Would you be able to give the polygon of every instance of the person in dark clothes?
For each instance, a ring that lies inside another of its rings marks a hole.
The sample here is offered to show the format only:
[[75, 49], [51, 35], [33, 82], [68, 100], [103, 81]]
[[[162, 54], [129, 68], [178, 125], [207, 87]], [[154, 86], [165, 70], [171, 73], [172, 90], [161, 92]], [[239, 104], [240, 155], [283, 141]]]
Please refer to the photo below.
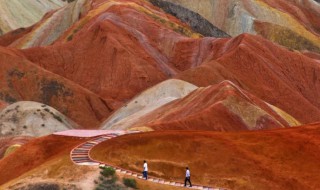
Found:
[[186, 187], [187, 181], [189, 182], [191, 188], [192, 186], [190, 178], [191, 176], [190, 171], [188, 167], [186, 167], [186, 173], [185, 182], [184, 186]]

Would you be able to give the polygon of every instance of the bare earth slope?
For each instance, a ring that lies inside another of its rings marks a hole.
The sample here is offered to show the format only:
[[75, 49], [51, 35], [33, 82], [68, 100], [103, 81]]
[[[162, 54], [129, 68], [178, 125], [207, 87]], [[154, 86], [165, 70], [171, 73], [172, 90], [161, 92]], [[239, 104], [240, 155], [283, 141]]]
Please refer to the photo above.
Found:
[[[199, 14], [209, 21], [215, 26], [232, 36], [236, 36], [243, 33], [258, 34], [272, 41], [291, 49], [302, 50], [308, 50], [318, 52], [320, 52], [320, 7], [318, 3], [313, 0], [202, 0], [200, 4], [198, 0], [151, 0], [161, 2], [165, 10], [170, 5], [164, 3], [166, 2], [173, 3], [189, 9]], [[185, 14], [178, 11], [181, 9], [171, 9], [171, 13], [175, 15], [183, 15]]]
[[[299, 125], [299, 122], [279, 109], [264, 102], [250, 94], [244, 91], [229, 81], [225, 81], [217, 85], [210, 86], [203, 88], [197, 88], [190, 92], [184, 96], [175, 98], [165, 102], [166, 104], [156, 103], [164, 100], [160, 97], [154, 96], [152, 98], [157, 107], [151, 105], [141, 110], [139, 107], [141, 101], [137, 101], [138, 99], [143, 100], [146, 96], [147, 92], [153, 91], [153, 94], [159, 94], [167, 92], [155, 87], [147, 90], [134, 99], [127, 105], [117, 111], [106, 121], [102, 124], [102, 128], [109, 129], [125, 129], [132, 128], [136, 129], [149, 127], [155, 130], [208, 130], [227, 131], [250, 130], [256, 130], [287, 127]], [[126, 114], [131, 110], [136, 110], [134, 113]], [[169, 91], [169, 88], [162, 88]], [[169, 80], [166, 83], [173, 82]]]
[[[320, 120], [320, 77], [320, 71], [319, 62], [314, 59], [309, 58], [298, 52], [292, 52], [278, 46], [258, 36], [244, 34], [232, 39], [218, 40], [211, 42], [212, 52], [204, 63], [198, 67], [191, 69], [178, 74], [177, 78], [194, 84], [198, 86], [206, 86], [218, 83], [224, 80], [229, 80], [263, 100], [287, 112], [302, 123], [314, 122]], [[307, 109], [310, 114], [304, 114]], [[183, 49], [187, 49], [186, 45]]]
[[62, 131], [78, 127], [75, 123], [53, 108], [49, 106], [40, 103], [27, 101], [21, 101], [10, 105], [0, 112], [0, 137], [5, 136], [29, 136], [36, 137], [48, 135], [58, 131]]
[[41, 137], [41, 138], [34, 139], [29, 142], [12, 154], [5, 158], [0, 161], [1, 175], [0, 180], [1, 185], [17, 177], [30, 170], [35, 168], [44, 163], [59, 156], [67, 154], [68, 155], [72, 148], [86, 139], [50, 135], [50, 136]]
[[184, 97], [193, 91], [198, 88], [196, 86], [181, 80], [173, 79], [169, 79], [154, 86], [146, 90], [139, 94], [120, 108], [115, 112], [105, 121], [101, 124], [101, 128], [106, 129], [126, 129], [132, 127], [138, 122], [140, 118], [158, 108], [173, 101]]
[[4, 101], [0, 100], [0, 111], [1, 111], [6, 107], [9, 105]]
[[26, 0], [20, 1], [22, 0], [9, 0], [11, 1], [4, 0], [0, 0], [0, 35], [19, 28], [28, 27], [39, 21], [42, 17], [46, 13], [51, 10], [57, 9], [62, 6], [66, 4], [66, 2], [62, 0], [46, 0], [42, 1]]
[[[260, 37], [246, 34], [230, 39], [203, 38], [198, 34], [194, 33], [174, 17], [165, 14], [149, 3], [137, 0], [133, 1], [113, 1], [94, 1], [87, 13], [66, 32], [51, 46], [23, 50], [24, 55], [32, 62], [42, 67], [66, 78], [92, 91], [105, 99], [111, 99], [117, 102], [116, 107], [127, 101], [144, 90], [168, 78], [176, 77], [200, 86], [206, 86], [219, 83], [223, 80], [229, 80], [261, 99], [287, 112], [302, 123], [320, 121], [320, 94], [319, 63], [315, 60], [309, 58], [298, 52], [293, 52], [272, 43]], [[195, 78], [192, 73], [201, 70]], [[311, 114], [304, 114], [306, 111]], [[202, 71], [207, 73], [202, 75]]]
[[45, 15], [44, 18], [32, 27], [32, 30], [28, 31], [25, 35], [20, 37], [21, 38], [16, 38], [9, 43], [8, 41], [7, 44], [12, 47], [23, 49], [31, 47], [45, 46], [52, 44], [56, 40], [68, 29], [77, 21], [78, 21], [82, 14], [85, 14], [89, 1], [83, 0], [78, 0], [64, 6], [56, 11], [53, 11]]
[[[109, 106], [108, 100], [105, 100], [93, 93], [62, 77], [47, 71], [35, 65], [26, 59], [17, 51], [0, 47], [0, 99], [8, 103], [12, 103], [23, 100], [40, 102], [48, 105], [56, 109], [73, 120], [81, 126], [85, 128], [94, 128], [112, 112], [112, 106]], [[112, 101], [110, 101], [110, 105], [112, 105]]]
[[197, 37], [201, 35], [191, 32], [188, 27], [173, 17], [168, 17], [150, 4], [142, 1], [94, 1], [88, 14], [84, 16], [55, 42], [53, 46], [42, 48], [36, 48], [28, 49], [24, 51], [29, 60], [39, 65], [44, 68], [71, 80], [96, 93], [104, 98], [111, 98], [121, 101], [125, 101], [131, 98], [135, 95], [148, 87], [152, 86], [172, 76], [177, 73], [179, 69], [170, 61], [167, 55], [169, 49], [173, 47], [174, 41], [185, 38], [186, 36]]
[[[23, 146], [14, 153], [2, 160], [0, 160], [0, 169], [5, 172], [0, 172], [0, 189], [12, 190], [33, 189], [57, 189], [80, 190], [89, 190], [94, 189], [98, 185], [94, 182], [98, 180], [100, 170], [96, 167], [75, 165], [70, 159], [70, 153], [71, 149], [85, 141], [90, 140], [87, 138], [69, 137], [50, 135], [48, 136], [35, 139]], [[137, 180], [137, 185], [140, 190], [178, 190], [183, 188], [151, 183], [144, 180]], [[120, 175], [119, 181], [122, 181], [122, 177], [128, 177]], [[8, 172], [11, 171], [17, 171], [19, 172]]]
[[320, 124], [315, 124], [296, 128], [253, 132], [247, 132], [231, 133], [183, 131], [152, 132], [148, 133], [129, 135], [115, 138], [97, 145], [91, 152], [94, 159], [103, 161], [135, 171], [140, 171], [143, 160], [148, 160], [149, 171], [150, 175], [157, 176], [178, 181], [184, 181], [184, 167], [189, 166], [191, 170], [192, 182], [235, 189], [251, 190], [256, 189], [264, 190], [275, 189], [283, 190], [292, 189], [299, 189], [303, 190], [320, 188], [319, 177], [319, 173], [320, 165], [318, 161], [320, 158], [319, 146]]
[[[14, 152], [16, 150], [24, 144], [31, 140], [32, 138], [33, 137], [20, 136], [18, 137], [0, 137], [0, 160], [5, 156], [6, 156], [10, 153]], [[9, 153], [8, 151], [13, 145], [14, 146], [14, 150], [13, 148]]]

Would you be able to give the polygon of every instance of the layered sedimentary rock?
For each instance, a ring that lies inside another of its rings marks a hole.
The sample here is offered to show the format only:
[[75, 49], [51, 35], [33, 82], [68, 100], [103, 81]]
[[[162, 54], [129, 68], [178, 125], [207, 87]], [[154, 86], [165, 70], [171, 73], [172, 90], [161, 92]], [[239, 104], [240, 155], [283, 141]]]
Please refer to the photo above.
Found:
[[[206, 86], [219, 83], [224, 80], [229, 80], [263, 100], [287, 112], [302, 123], [319, 121], [320, 117], [319, 88], [319, 72], [318, 61], [310, 59], [297, 52], [293, 52], [280, 47], [260, 37], [245, 34], [233, 39], [202, 38], [199, 34], [195, 33], [177, 19], [164, 13], [150, 3], [139, 1], [102, 1], [94, 1], [85, 14], [51, 46], [40, 48], [32, 48], [23, 51], [24, 55], [32, 62], [42, 67], [77, 83], [104, 98], [118, 101], [118, 106], [132, 98], [138, 93], [162, 81], [172, 77], [177, 77], [197, 85]], [[304, 110], [308, 110], [310, 114], [306, 115]]]
[[63, 114], [67, 116], [72, 120], [76, 122], [81, 126], [85, 128], [94, 128], [109, 115], [113, 108], [112, 100], [106, 100], [70, 81], [62, 77], [45, 70], [35, 65], [26, 59], [17, 50], [11, 50], [0, 47], [0, 83], [1, 87], [0, 92], [0, 98], [1, 100], [10, 104], [15, 102], [24, 100], [40, 102], [48, 105], [58, 110]]
[[[291, 51], [274, 44], [260, 37], [246, 34], [230, 39], [208, 38], [194, 32], [185, 24], [173, 16], [166, 14], [157, 7], [146, 1], [136, 1], [120, 0], [116, 1], [104, 0], [94, 0], [90, 4], [84, 3], [85, 10], [80, 12], [80, 18], [67, 31], [56, 36], [61, 36], [49, 46], [43, 47], [36, 47], [20, 51], [30, 62], [65, 78], [93, 92], [107, 101], [108, 113], [102, 114], [100, 107], [94, 112], [97, 123], [114, 110], [144, 90], [170, 78], [178, 78], [203, 87], [220, 83], [225, 80], [229, 80], [243, 89], [265, 101], [285, 111], [302, 123], [320, 121], [319, 84], [319, 64], [316, 59], [312, 59], [298, 52]], [[39, 35], [32, 29], [24, 34], [35, 38]], [[68, 114], [64, 114], [76, 121], [83, 120]], [[50, 19], [55, 14], [49, 14], [46, 19]], [[63, 113], [60, 108], [53, 106]], [[45, 25], [41, 22], [40, 28]], [[252, 6], [257, 6], [254, 2]], [[310, 114], [305, 114], [306, 110]], [[96, 105], [92, 108], [97, 109]]]
[[[190, 167], [196, 183], [233, 189], [319, 189], [319, 124], [300, 127], [290, 127], [304, 123], [320, 121], [320, 83], [319, 50], [318, 4], [310, 0], [216, 0], [178, 1], [185, 3], [216, 17], [201, 16], [232, 35], [248, 32], [258, 34], [289, 48], [284, 48], [258, 36], [246, 34], [230, 38], [205, 37], [191, 29], [207, 25], [204, 19], [199, 24], [193, 25], [200, 16], [192, 13], [176, 14], [181, 20], [164, 12], [146, 0], [79, 0], [60, 9], [50, 12], [38, 23], [30, 27], [10, 32], [0, 38], [0, 45], [9, 47], [0, 47], [0, 102], [5, 102], [2, 108], [17, 101], [27, 100], [41, 103], [27, 110], [16, 106], [7, 107], [0, 115], [0, 129], [11, 135], [27, 134], [50, 126], [49, 133], [54, 132], [63, 120], [59, 112], [77, 123], [79, 128], [97, 128], [102, 124], [103, 129], [159, 130], [163, 131], [122, 136], [98, 145], [90, 154], [93, 158], [135, 171], [141, 171], [141, 160], [147, 159], [152, 169], [151, 175], [170, 180], [180, 180], [186, 166]], [[55, 180], [55, 184], [94, 183], [93, 174], [84, 180], [85, 167], [75, 166], [69, 158], [71, 149], [89, 139], [51, 135], [38, 138], [19, 148], [19, 141], [0, 142], [0, 155], [9, 155], [0, 161], [0, 189], [28, 188], [28, 181]], [[211, 25], [207, 29], [221, 37], [222, 33]], [[292, 49], [309, 50], [299, 52]], [[169, 10], [174, 14], [175, 7]], [[87, 186], [81, 189], [94, 189]]]
[[0, 160], [5, 157], [12, 153], [22, 146], [22, 145], [26, 143], [32, 139], [32, 137], [22, 136], [18, 136], [20, 137], [0, 137]]
[[21, 48], [21, 49], [33, 47], [44, 46], [52, 44], [56, 40], [69, 28], [77, 21], [78, 21], [81, 16], [86, 10], [89, 5], [88, 4], [89, 1], [83, 0], [77, 0], [55, 11], [50, 12], [39, 22], [33, 26], [32, 30], [22, 37], [15, 40], [10, 43], [9, 47]]
[[120, 108], [109, 117], [101, 126], [101, 128], [106, 129], [124, 129], [132, 127], [136, 122], [139, 122], [139, 119], [145, 115], [162, 106], [173, 101], [184, 97], [197, 88], [196, 86], [186, 82], [179, 80], [174, 79], [170, 79], [165, 81], [150, 88], [135, 97], [129, 102], [121, 108]]
[[174, 42], [182, 39], [199, 38], [201, 35], [190, 30], [187, 25], [183, 24], [176, 18], [169, 16], [158, 10], [152, 4], [139, 1], [94, 1], [91, 10], [84, 16], [56, 41], [53, 46], [42, 48], [33, 48], [23, 51], [29, 60], [44, 68], [71, 80], [75, 82], [105, 98], [110, 98], [122, 101], [127, 101], [139, 92], [164, 80], [175, 75], [180, 70], [169, 59], [168, 55], [174, 46]]
[[[297, 0], [202, 0], [200, 4], [198, 0], [160, 0], [162, 1], [176, 4], [189, 9], [199, 14], [209, 21], [215, 26], [232, 36], [236, 36], [243, 33], [259, 34], [270, 40], [287, 47], [291, 49], [303, 50], [306, 49], [311, 51], [320, 52], [320, 29], [320, 6], [313, 0], [305, 0], [301, 1]], [[177, 9], [174, 13], [175, 15], [179, 15], [179, 10]]]
[[102, 143], [93, 148], [90, 155], [94, 159], [106, 162], [133, 171], [140, 172], [142, 160], [147, 160], [149, 165], [152, 170], [150, 170], [151, 175], [174, 181], [182, 181], [181, 176], [185, 171], [187, 165], [190, 169], [193, 183], [221, 187], [229, 189], [263, 190], [276, 189], [282, 190], [295, 189], [320, 189], [319, 173], [320, 165], [318, 161], [320, 158], [319, 150], [320, 138], [320, 123], [317, 124], [287, 129], [249, 132], [226, 133], [202, 131], [197, 132], [193, 131], [169, 131], [153, 132], [122, 136]]
[[320, 61], [320, 54], [319, 54], [312, 52], [308, 51], [304, 51], [303, 54], [313, 59]]
[[34, 24], [40, 20], [48, 11], [52, 10], [57, 9], [63, 6], [67, 3], [63, 0], [46, 0], [42, 1], [26, 0], [20, 1], [22, 0], [0, 0], [0, 35], [19, 28], [28, 27]]
[[218, 37], [231, 37], [228, 34], [216, 27], [211, 23], [207, 20], [197, 13], [177, 4], [166, 1], [160, 0], [150, 0], [151, 3], [159, 7], [164, 10], [164, 11], [173, 15], [181, 20], [191, 26], [193, 30], [205, 36]]
[[[292, 117], [281, 110], [266, 103], [251, 95], [228, 81], [225, 81], [218, 85], [195, 89], [188, 96], [173, 99], [166, 104], [156, 109], [145, 109], [130, 115], [122, 116], [129, 111], [115, 112], [109, 121], [104, 124], [102, 128], [109, 129], [123, 129], [134, 128], [138, 129], [143, 126], [151, 128], [155, 130], [207, 130], [228, 131], [249, 130], [256, 130], [289, 127], [301, 124]], [[142, 100], [147, 92], [144, 92], [137, 98], [132, 101]], [[137, 102], [130, 102], [130, 108], [135, 107], [137, 111], [139, 107], [133, 103], [140, 104]], [[161, 97], [153, 96], [153, 102], [161, 101]], [[157, 94], [165, 91], [158, 89], [150, 89], [153, 90], [158, 90]], [[129, 109], [125, 107], [119, 110]], [[165, 90], [169, 92], [170, 88]], [[151, 105], [147, 107], [153, 107]]]
[[[40, 167], [41, 169], [42, 174], [48, 167], [41, 168], [43, 166], [48, 162], [53, 161], [57, 158], [63, 161], [62, 168], [66, 167], [66, 164], [70, 165], [74, 165], [68, 157], [72, 148], [85, 141], [83, 138], [58, 136], [52, 135], [47, 136], [33, 139], [20, 148], [12, 154], [8, 156], [1, 160], [0, 165], [1, 170], [0, 175], [0, 185], [1, 185], [22, 175], [33, 169]], [[34, 179], [30, 179], [35, 182], [39, 182], [39, 178]], [[9, 189], [9, 187], [4, 187], [0, 186], [1, 189]], [[63, 169], [59, 167], [58, 173]], [[61, 176], [66, 176], [70, 171]], [[56, 165], [54, 171], [57, 172]], [[18, 170], [13, 168], [20, 168]], [[79, 172], [81, 174], [81, 168]], [[26, 180], [23, 181], [26, 182]]]
[[0, 46], [8, 46], [12, 43], [18, 39], [23, 37], [30, 32], [33, 28], [33, 26], [29, 26], [31, 27], [24, 28], [20, 28], [12, 31], [5, 34], [0, 37]]
[[[180, 73], [177, 78], [190, 82], [198, 86], [206, 86], [218, 83], [224, 80], [229, 80], [263, 100], [287, 112], [302, 123], [314, 122], [320, 120], [320, 103], [319, 99], [320, 85], [320, 70], [318, 61], [309, 58], [300, 53], [289, 51], [285, 48], [281, 48], [266, 40], [261, 37], [244, 34], [232, 39], [216, 40], [211, 43], [212, 52], [204, 63], [198, 67]], [[181, 51], [189, 49], [186, 45]], [[305, 110], [308, 110], [310, 114], [305, 114]]]
[[27, 136], [36, 137], [43, 136], [51, 134], [55, 132], [62, 131], [78, 127], [74, 122], [70, 120], [53, 108], [41, 103], [25, 101], [20, 101], [22, 102], [17, 102], [7, 107], [0, 112], [0, 137], [7, 136]]

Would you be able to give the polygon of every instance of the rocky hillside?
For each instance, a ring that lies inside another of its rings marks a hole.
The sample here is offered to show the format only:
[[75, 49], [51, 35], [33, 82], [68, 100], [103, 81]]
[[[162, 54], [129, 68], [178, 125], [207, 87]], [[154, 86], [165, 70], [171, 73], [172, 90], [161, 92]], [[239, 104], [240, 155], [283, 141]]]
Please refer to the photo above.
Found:
[[111, 105], [113, 101], [109, 101], [104, 99], [84, 88], [58, 75], [52, 73], [34, 64], [26, 59], [19, 51], [0, 47], [0, 60], [1, 64], [0, 77], [1, 80], [0, 99], [1, 100], [9, 104], [19, 101], [36, 101], [51, 106], [67, 116], [85, 128], [93, 128], [100, 124], [110, 113], [113, 109]]
[[4, 0], [0, 0], [0, 35], [11, 31], [20, 28], [28, 27], [34, 24], [40, 20], [47, 12], [60, 8], [66, 4], [65, 0], [45, 0], [41, 1], [27, 0], [19, 1], [21, 0], [9, 0], [11, 1]]
[[[69, 130], [67, 136], [49, 135], [57, 131], [79, 128], [83, 134], [105, 133], [102, 129], [123, 129], [141, 133], [121, 136], [100, 144], [87, 154], [101, 161], [110, 162], [116, 166], [140, 172], [142, 159], [149, 159], [150, 175], [169, 180], [183, 180], [185, 166], [191, 166], [194, 183], [232, 189], [303, 189], [319, 189], [319, 162], [320, 78], [320, 3], [313, 0], [107, 0], [46, 0], [40, 1], [0, 0], [0, 30], [4, 34], [0, 36], [0, 147], [0, 189], [23, 189], [40, 187], [74, 189], [93, 189], [97, 168], [74, 165], [70, 159], [70, 152], [75, 146], [93, 139], [77, 137], [79, 131]], [[161, 190], [169, 188], [138, 180], [142, 190]], [[88, 131], [84, 129], [96, 129], [99, 131]], [[88, 142], [92, 146], [96, 143]], [[80, 158], [86, 160], [90, 157]]]
[[202, 0], [200, 4], [198, 0], [152, 0], [153, 3], [161, 7], [168, 12], [184, 19], [187, 13], [179, 8], [180, 6], [200, 15], [214, 26], [232, 36], [236, 36], [243, 33], [258, 34], [272, 41], [292, 49], [301, 50], [308, 50], [318, 52], [320, 52], [320, 7], [319, 2], [312, 0], [227, 0]]
[[10, 136], [12, 137], [0, 137], [0, 160], [14, 152], [24, 144], [28, 142], [33, 138], [29, 136], [22, 136], [14, 137]]
[[93, 158], [98, 160], [107, 161], [112, 164], [128, 169], [139, 172], [141, 167], [142, 160], [147, 160], [151, 175], [174, 181], [183, 181], [183, 176], [186, 166], [190, 167], [193, 183], [222, 187], [237, 190], [265, 190], [276, 189], [280, 190], [297, 189], [303, 190], [320, 188], [319, 173], [320, 166], [318, 160], [320, 159], [319, 148], [320, 123], [311, 125], [286, 129], [265, 131], [225, 133], [202, 131], [197, 132], [179, 131], [152, 132], [141, 134], [129, 135], [113, 139], [98, 145], [92, 151]]
[[[230, 39], [204, 38], [179, 20], [163, 12], [150, 3], [137, 1], [92, 1], [89, 7], [88, 2], [81, 5], [87, 7], [77, 22], [59, 37], [51, 46], [43, 47], [36, 47], [20, 51], [26, 59], [42, 68], [65, 78], [91, 91], [106, 100], [110, 111], [116, 109], [142, 91], [160, 82], [170, 78], [176, 77], [200, 86], [205, 86], [217, 84], [224, 80], [229, 80], [261, 99], [287, 112], [302, 123], [314, 122], [320, 120], [319, 101], [319, 69], [317, 61], [305, 56], [299, 52], [293, 52], [267, 41], [261, 37], [245, 34]], [[40, 37], [31, 30], [29, 41]], [[97, 114], [99, 120], [109, 114]], [[46, 24], [40, 22], [39, 26], [46, 28]], [[201, 76], [193, 77], [200, 70]], [[311, 114], [305, 115], [306, 110]]]
[[34, 102], [29, 102], [25, 101], [23, 102], [17, 102], [5, 108], [0, 114], [0, 137], [7, 136], [27, 136], [36, 137], [48, 135], [56, 132], [70, 129], [77, 128], [76, 124], [68, 119], [63, 115], [53, 108], [46, 105]]
[[198, 88], [194, 86], [188, 92], [182, 85], [190, 85], [189, 83], [172, 80], [168, 80], [142, 93], [112, 115], [102, 125], [102, 129], [139, 129], [139, 127], [148, 127], [154, 130], [207, 130], [226, 131], [255, 130], [281, 128], [299, 125], [300, 123], [291, 116], [277, 108], [240, 89], [240, 88], [229, 81], [225, 81], [217, 85], [210, 86], [203, 88]]

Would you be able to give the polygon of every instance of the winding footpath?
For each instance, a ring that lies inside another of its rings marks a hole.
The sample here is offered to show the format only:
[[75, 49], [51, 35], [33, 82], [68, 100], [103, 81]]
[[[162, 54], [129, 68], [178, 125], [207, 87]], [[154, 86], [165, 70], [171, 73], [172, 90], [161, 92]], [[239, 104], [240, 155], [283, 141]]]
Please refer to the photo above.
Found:
[[[100, 143], [113, 138], [123, 135], [128, 134], [135, 133], [137, 132], [115, 131], [106, 131], [105, 133], [98, 136], [86, 142], [79, 145], [73, 149], [70, 153], [70, 157], [73, 162], [78, 165], [90, 165], [103, 166], [115, 168], [116, 172], [139, 179], [143, 179], [143, 178], [142, 174], [131, 171], [115, 166], [110, 165], [110, 164], [95, 160], [90, 157], [90, 152], [93, 147]], [[155, 183], [163, 184], [168, 185], [179, 187], [184, 187], [183, 183], [173, 181], [169, 181], [162, 179], [150, 176], [149, 178], [148, 176], [148, 181]], [[210, 190], [225, 190], [221, 188], [216, 188], [205, 186], [197, 185], [195, 185], [187, 188], [193, 189]], [[57, 135], [64, 135], [66, 134], [61, 133]], [[69, 135], [73, 132], [69, 132], [71, 133], [67, 136], [72, 136], [74, 135]]]

